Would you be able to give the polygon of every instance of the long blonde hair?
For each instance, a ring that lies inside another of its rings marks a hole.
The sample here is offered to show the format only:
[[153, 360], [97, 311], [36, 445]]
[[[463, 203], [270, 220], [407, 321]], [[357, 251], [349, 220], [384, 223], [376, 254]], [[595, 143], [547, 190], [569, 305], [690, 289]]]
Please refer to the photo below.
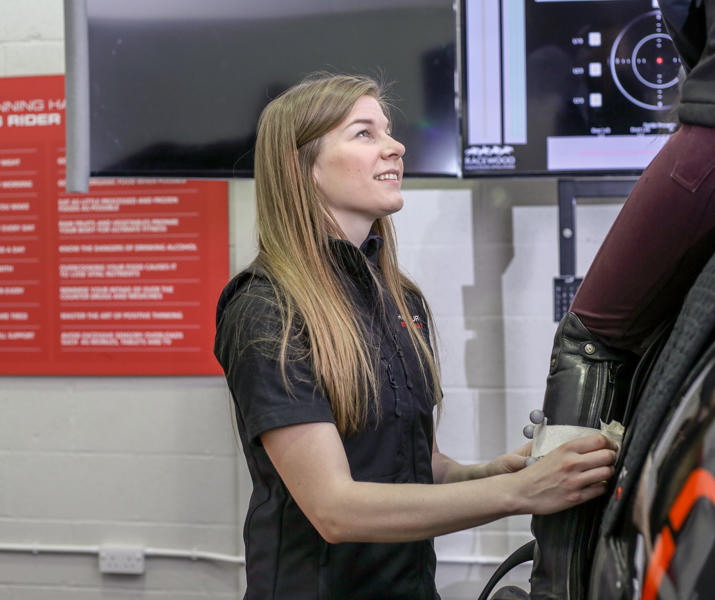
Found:
[[[313, 176], [313, 166], [320, 150], [321, 137], [340, 123], [360, 97], [367, 95], [375, 98], [388, 115], [388, 106], [381, 88], [375, 80], [362, 76], [316, 74], [304, 80], [269, 103], [259, 119], [255, 158], [255, 172], [259, 253], [255, 262], [268, 273], [276, 289], [283, 331], [280, 343], [280, 365], [286, 385], [290, 388], [286, 373], [286, 355], [291, 343], [291, 334], [299, 320], [302, 333], [306, 336], [315, 378], [329, 398], [339, 432], [344, 435], [357, 432], [365, 425], [371, 396], [379, 414], [377, 365], [368, 349], [353, 307], [336, 272], [334, 256], [329, 247], [329, 238], [346, 238], [318, 192]], [[423, 297], [416, 285], [400, 272], [396, 256], [396, 244], [391, 218], [377, 219], [372, 230], [385, 240], [377, 257], [384, 277], [386, 292], [393, 297], [401, 314], [407, 318], [406, 292]], [[437, 364], [425, 339], [414, 327], [407, 327], [426, 383], [434, 392], [436, 405], [441, 399]], [[429, 330], [433, 331], [431, 314], [427, 308]]]

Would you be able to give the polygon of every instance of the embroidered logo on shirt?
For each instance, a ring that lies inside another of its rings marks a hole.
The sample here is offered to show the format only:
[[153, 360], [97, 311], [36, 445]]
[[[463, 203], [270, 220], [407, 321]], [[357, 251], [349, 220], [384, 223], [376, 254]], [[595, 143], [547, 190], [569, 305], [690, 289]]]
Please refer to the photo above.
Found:
[[[422, 328], [423, 324], [421, 319], [419, 315], [414, 315], [411, 317], [411, 321], [414, 327], [418, 328]], [[406, 327], [405, 321], [404, 320], [401, 315], [398, 314], [397, 316], [400, 321], [400, 323], [402, 327]]]

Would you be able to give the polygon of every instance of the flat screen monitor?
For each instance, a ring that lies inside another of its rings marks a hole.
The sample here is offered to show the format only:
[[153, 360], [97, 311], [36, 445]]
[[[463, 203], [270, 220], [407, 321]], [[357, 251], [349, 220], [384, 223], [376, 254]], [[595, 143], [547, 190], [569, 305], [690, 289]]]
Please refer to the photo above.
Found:
[[425, 176], [457, 176], [461, 164], [456, 104], [456, 10], [451, 0], [198, 0], [87, 0], [90, 82], [90, 174], [110, 176], [168, 176], [221, 178], [251, 176], [257, 119], [266, 102], [314, 71], [368, 74], [393, 84], [389, 89], [397, 108], [392, 112], [394, 136], [406, 145], [405, 174]]
[[676, 127], [675, 109], [682, 67], [655, 0], [463, 0], [461, 6], [463, 75], [462, 82], [463, 132], [463, 175], [638, 174], [648, 164]]

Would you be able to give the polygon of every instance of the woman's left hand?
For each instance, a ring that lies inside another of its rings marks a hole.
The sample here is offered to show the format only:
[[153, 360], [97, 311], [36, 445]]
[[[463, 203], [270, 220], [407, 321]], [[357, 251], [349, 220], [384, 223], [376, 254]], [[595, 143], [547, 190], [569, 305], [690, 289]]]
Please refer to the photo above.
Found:
[[513, 451], [498, 457], [488, 463], [462, 465], [440, 452], [435, 439], [433, 443], [433, 449], [432, 464], [435, 483], [446, 483], [479, 479], [492, 476], [517, 472], [525, 467], [527, 458], [531, 455], [532, 442], [527, 443]]
[[528, 442], [512, 452], [499, 456], [485, 465], [486, 476], [490, 476], [518, 472], [526, 466], [526, 460], [530, 455], [532, 442]]

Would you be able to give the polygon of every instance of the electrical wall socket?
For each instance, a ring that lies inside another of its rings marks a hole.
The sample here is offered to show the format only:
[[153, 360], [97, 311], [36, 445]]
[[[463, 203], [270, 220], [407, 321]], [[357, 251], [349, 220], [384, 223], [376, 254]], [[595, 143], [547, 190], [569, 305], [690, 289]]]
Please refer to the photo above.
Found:
[[134, 575], [143, 574], [145, 569], [145, 560], [143, 548], [127, 546], [101, 546], [99, 554], [99, 568], [101, 573], [114, 574], [129, 574]]

